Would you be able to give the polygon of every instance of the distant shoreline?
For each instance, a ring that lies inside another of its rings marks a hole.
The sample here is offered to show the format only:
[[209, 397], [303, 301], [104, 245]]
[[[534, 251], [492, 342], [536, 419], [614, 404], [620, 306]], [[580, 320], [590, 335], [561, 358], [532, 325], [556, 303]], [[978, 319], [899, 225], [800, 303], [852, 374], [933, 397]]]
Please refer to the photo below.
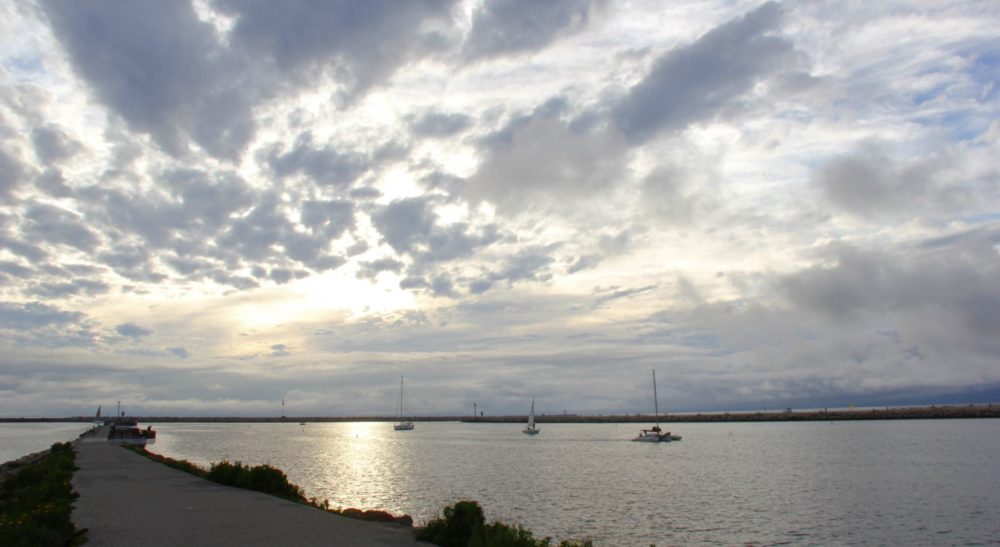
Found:
[[[890, 420], [980, 418], [1000, 418], [1000, 405], [981, 404], [964, 406], [948, 405], [935, 405], [920, 407], [895, 407], [860, 409], [809, 409], [803, 410], [682, 413], [660, 414], [659, 422], [687, 423], [754, 422]], [[362, 422], [395, 422], [398, 418], [388, 416], [301, 416], [279, 417], [222, 417], [132, 416], [146, 423], [291, 423]], [[571, 414], [549, 415], [536, 415], [536, 423], [643, 423], [657, 420], [652, 414], [622, 415], [575, 415]], [[418, 422], [513, 423], [525, 422], [527, 416], [484, 416], [480, 417], [464, 416], [414, 416], [406, 418]], [[92, 416], [49, 418], [40, 417], [0, 418], [0, 423], [70, 423], [91, 422], [96, 419]]]

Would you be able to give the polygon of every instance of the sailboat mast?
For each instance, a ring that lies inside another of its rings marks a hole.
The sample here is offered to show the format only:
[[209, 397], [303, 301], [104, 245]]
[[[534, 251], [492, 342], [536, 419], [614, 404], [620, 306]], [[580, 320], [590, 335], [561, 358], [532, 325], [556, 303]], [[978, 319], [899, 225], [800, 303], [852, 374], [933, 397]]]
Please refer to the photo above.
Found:
[[654, 408], [656, 419], [656, 424], [658, 428], [659, 426], [658, 400], [657, 391], [655, 373], [655, 368], [652, 372], [653, 373], [654, 391]]
[[400, 383], [399, 406], [399, 415], [401, 422], [403, 419], [403, 376], [401, 376]]

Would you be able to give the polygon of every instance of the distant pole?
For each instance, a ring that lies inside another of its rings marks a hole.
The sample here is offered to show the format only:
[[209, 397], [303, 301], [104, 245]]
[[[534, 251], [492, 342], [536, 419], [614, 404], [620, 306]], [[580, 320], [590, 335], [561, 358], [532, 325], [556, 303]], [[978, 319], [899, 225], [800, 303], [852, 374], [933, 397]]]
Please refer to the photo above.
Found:
[[477, 403], [474, 403], [474, 410], [473, 417], [475, 418], [478, 414]]

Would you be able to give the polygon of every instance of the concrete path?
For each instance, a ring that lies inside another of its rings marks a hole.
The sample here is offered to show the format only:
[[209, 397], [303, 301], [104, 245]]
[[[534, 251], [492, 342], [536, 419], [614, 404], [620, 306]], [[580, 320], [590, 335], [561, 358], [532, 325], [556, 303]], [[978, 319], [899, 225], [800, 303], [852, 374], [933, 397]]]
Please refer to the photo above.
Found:
[[80, 494], [72, 515], [77, 529], [88, 528], [89, 546], [261, 546], [284, 545], [307, 546], [399, 546], [428, 545], [414, 540], [411, 529], [402, 526], [351, 519], [260, 493], [221, 485], [168, 467], [120, 447], [107, 445], [103, 434], [80, 437], [76, 444], [78, 470], [73, 477], [74, 488]]

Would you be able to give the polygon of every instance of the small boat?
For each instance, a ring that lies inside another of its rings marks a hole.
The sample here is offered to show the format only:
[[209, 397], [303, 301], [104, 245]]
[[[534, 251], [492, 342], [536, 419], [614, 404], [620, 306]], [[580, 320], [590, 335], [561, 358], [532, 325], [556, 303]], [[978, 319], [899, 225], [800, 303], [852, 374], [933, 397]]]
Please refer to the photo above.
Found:
[[400, 384], [400, 389], [397, 415], [400, 421], [398, 424], [394, 424], [394, 430], [399, 431], [407, 431], [415, 429], [412, 421], [404, 420], [403, 415], [403, 378], [401, 375]]
[[533, 397], [526, 427], [523, 429], [523, 433], [530, 435], [537, 435], [541, 430], [535, 427], [534, 404], [534, 399]]
[[658, 400], [656, 387], [655, 370], [653, 370], [654, 408], [656, 423], [651, 429], [642, 429], [639, 435], [632, 439], [632, 441], [639, 442], [669, 442], [682, 439], [680, 435], [675, 435], [670, 432], [663, 432], [659, 425]]
[[136, 419], [128, 418], [117, 418], [112, 422], [107, 439], [108, 444], [117, 445], [136, 445], [143, 446], [155, 443], [157, 433], [150, 425], [144, 430], [140, 428]]

